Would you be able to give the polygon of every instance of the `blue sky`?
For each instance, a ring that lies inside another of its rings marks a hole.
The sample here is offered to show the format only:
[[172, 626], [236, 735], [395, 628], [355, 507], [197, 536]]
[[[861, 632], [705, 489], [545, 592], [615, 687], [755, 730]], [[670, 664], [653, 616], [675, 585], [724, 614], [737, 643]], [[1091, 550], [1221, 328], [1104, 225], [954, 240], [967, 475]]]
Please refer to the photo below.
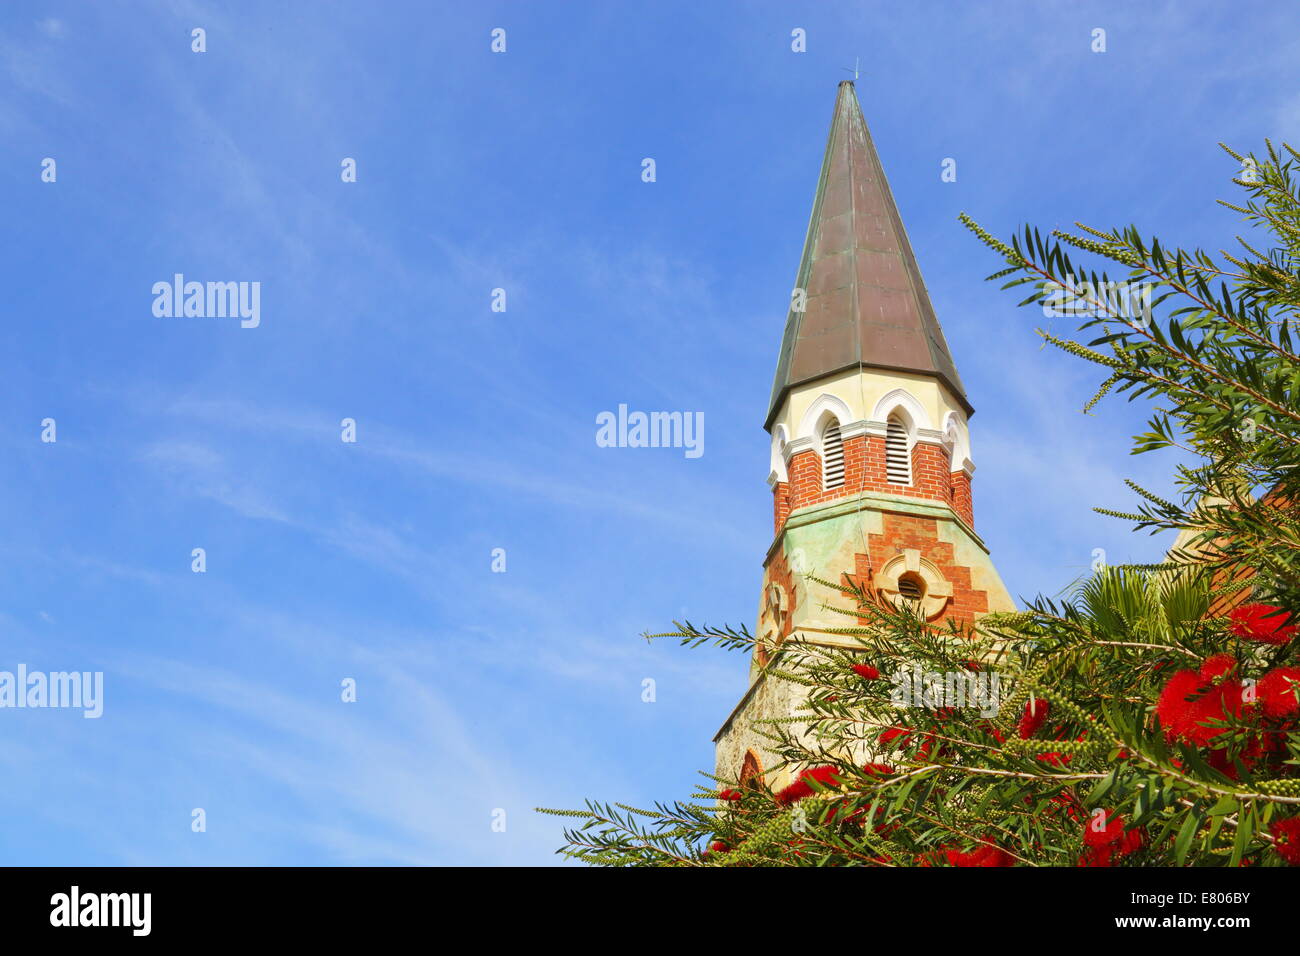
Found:
[[[643, 804], [683, 795], [712, 760], [710, 739], [744, 688], [742, 657], [637, 639], [677, 618], [751, 625], [772, 521], [763, 415], [838, 81], [860, 57], [859, 95], [971, 401], [976, 521], [1013, 595], [1060, 591], [1104, 548], [1111, 561], [1152, 559], [1162, 545], [1088, 509], [1127, 504], [1124, 476], [1167, 489], [1168, 459], [1127, 457], [1143, 409], [1115, 403], [1081, 416], [1097, 374], [1038, 345], [1035, 315], [981, 279], [999, 265], [955, 220], [963, 209], [1002, 236], [1026, 220], [1044, 226], [1136, 224], [1182, 245], [1229, 246], [1237, 217], [1216, 205], [1236, 168], [1214, 143], [1258, 150], [1264, 137], [1300, 141], [1300, 14], [1272, 4], [657, 3], [6, 3], [0, 11], [0, 188], [5, 214], [6, 309], [0, 363], [0, 669], [104, 671], [104, 717], [92, 721], [71, 710], [0, 710], [0, 862], [28, 864], [552, 864], [560, 826], [531, 807], [576, 805], [586, 796]], [[151, 286], [179, 272], [191, 279], [261, 282], [261, 323], [153, 316]], [[597, 448], [594, 416], [618, 407], [704, 412], [705, 451]], [[507, 52], [490, 53], [490, 30], [506, 29]], [[357, 159], [358, 182], [340, 181], [342, 158]], [[940, 182], [940, 162], [957, 159], [958, 182]], [[1107, 30], [1107, 52], [1090, 52], [1092, 28]], [[507, 290], [507, 312], [490, 311], [491, 289]], [[357, 420], [357, 442], [340, 441], [342, 418]], [[40, 441], [42, 419], [57, 420], [57, 443]], [[641, 182], [642, 158], [656, 159], [657, 183]], [[192, 28], [207, 30], [207, 52], [191, 52]], [[41, 182], [42, 158], [57, 160], [57, 182]], [[342, 679], [357, 680], [357, 702], [340, 701]], [[795, 27], [807, 30], [807, 53], [789, 49]], [[190, 571], [194, 547], [206, 549], [207, 572]], [[506, 573], [492, 573], [492, 549], [506, 549]], [[207, 832], [191, 832], [192, 809], [205, 809]], [[657, 681], [657, 702], [641, 701], [644, 678]]]

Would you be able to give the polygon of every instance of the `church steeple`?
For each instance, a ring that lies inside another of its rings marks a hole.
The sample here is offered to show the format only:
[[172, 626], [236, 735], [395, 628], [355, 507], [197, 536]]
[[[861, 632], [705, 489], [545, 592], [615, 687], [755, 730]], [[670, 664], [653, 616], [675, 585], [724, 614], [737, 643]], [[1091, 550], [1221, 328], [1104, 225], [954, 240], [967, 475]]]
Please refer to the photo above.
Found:
[[787, 729], [798, 733], [807, 688], [782, 676], [784, 648], [791, 635], [852, 653], [857, 645], [842, 635], [844, 595], [820, 582], [853, 580], [870, 600], [888, 605], [906, 602], [931, 623], [970, 625], [988, 612], [1013, 610], [1015, 606], [975, 528], [968, 420], [972, 411], [927, 293], [851, 83], [840, 85], [765, 425], [770, 433], [774, 538], [766, 553], [750, 686], [716, 736], [718, 777], [738, 780], [758, 774], [773, 788], [790, 779], [763, 721], [793, 717]]
[[972, 411], [931, 303], [851, 81], [841, 82], [782, 344], [765, 427], [770, 429], [790, 388], [854, 367], [870, 367], [938, 376], [969, 417]]

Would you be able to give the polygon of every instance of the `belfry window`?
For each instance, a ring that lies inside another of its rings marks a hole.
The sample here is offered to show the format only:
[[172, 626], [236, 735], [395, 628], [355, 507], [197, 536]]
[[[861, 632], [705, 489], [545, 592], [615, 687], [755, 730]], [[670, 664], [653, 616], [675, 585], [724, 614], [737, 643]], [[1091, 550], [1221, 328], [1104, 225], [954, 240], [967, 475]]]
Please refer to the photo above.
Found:
[[833, 419], [826, 424], [822, 434], [822, 484], [823, 490], [841, 486], [844, 482], [844, 454], [842, 438], [838, 421]]
[[907, 427], [898, 415], [892, 415], [888, 418], [886, 433], [886, 469], [888, 482], [907, 486], [912, 483], [910, 445]]

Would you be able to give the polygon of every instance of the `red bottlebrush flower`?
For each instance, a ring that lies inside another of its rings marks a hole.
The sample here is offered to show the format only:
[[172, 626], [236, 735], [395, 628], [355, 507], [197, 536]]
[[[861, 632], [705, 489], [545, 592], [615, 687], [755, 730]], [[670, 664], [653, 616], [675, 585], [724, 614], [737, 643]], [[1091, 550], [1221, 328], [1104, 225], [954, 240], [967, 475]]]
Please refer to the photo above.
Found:
[[833, 787], [841, 785], [843, 781], [838, 777], [839, 769], [831, 765], [826, 765], [806, 770], [800, 774], [800, 780], [813, 781], [824, 787]]
[[1209, 726], [1210, 722], [1221, 722], [1231, 718], [1241, 718], [1244, 709], [1243, 686], [1235, 680], [1228, 680], [1209, 691], [1193, 702], [1191, 712], [1191, 725], [1184, 731], [1184, 735], [1190, 742], [1203, 746], [1207, 745], [1219, 735], [1228, 732], [1225, 728]]
[[973, 672], [979, 672], [981, 669], [978, 663], [973, 660], [969, 660], [962, 663], [962, 666], [966, 669]]
[[778, 792], [775, 796], [775, 802], [781, 806], [788, 806], [808, 796], [812, 793], [811, 787], [802, 781], [796, 781]]
[[1121, 815], [1110, 815], [1108, 811], [1094, 811], [1084, 829], [1083, 840], [1086, 847], [1085, 856], [1091, 855], [1090, 862], [1081, 862], [1080, 865], [1109, 866], [1113, 857], [1127, 856], [1143, 846], [1144, 834], [1140, 827], [1126, 830]]
[[1050, 752], [1037, 755], [1037, 759], [1054, 766], [1064, 766], [1071, 761], [1071, 755], [1063, 755], [1058, 752]]
[[803, 771], [795, 781], [777, 793], [775, 799], [779, 805], [788, 806], [814, 793], [812, 782], [824, 788], [839, 787], [843, 782], [838, 775], [838, 768], [828, 765]]
[[1275, 645], [1285, 645], [1297, 631], [1296, 626], [1290, 623], [1290, 616], [1279, 607], [1263, 604], [1246, 604], [1233, 609], [1229, 615], [1232, 633], [1246, 640]]
[[1026, 703], [1025, 710], [1018, 724], [1018, 734], [1021, 739], [1029, 739], [1038, 731], [1046, 720], [1050, 709], [1049, 701], [1041, 699], [1032, 699]]
[[[829, 803], [829, 813], [825, 819], [825, 823], [841, 822], [851, 824], [860, 824], [866, 821], [867, 807], [852, 808], [852, 798], [844, 797]], [[883, 833], [892, 832], [898, 828], [898, 823], [888, 825], [876, 824], [873, 829], [877, 833]], [[872, 816], [873, 820], [883, 815], [887, 808], [878, 806]]]
[[[900, 824], [896, 822], [888, 824], [877, 824], [873, 827], [873, 831], [877, 834], [888, 838], [899, 829]], [[878, 814], [885, 808], [878, 808]]]
[[862, 819], [865, 813], [865, 809], [852, 809], [850, 801], [846, 798], [827, 805], [828, 812], [825, 819], [825, 823], [833, 823], [838, 820], [844, 823], [855, 823]]
[[710, 846], [711, 851], [719, 854], [729, 852], [729, 846], [722, 841], [714, 841]]
[[900, 727], [891, 727], [882, 732], [879, 737], [879, 742], [883, 745], [887, 745], [892, 744], [896, 739], [898, 742], [898, 746], [905, 746], [912, 734], [910, 730]]
[[1300, 817], [1291, 817], [1286, 819], [1276, 820], [1270, 826], [1270, 833], [1274, 839], [1274, 849], [1292, 866], [1300, 865]]
[[867, 680], [876, 680], [880, 678], [880, 671], [872, 665], [859, 663], [852, 666], [852, 670], [857, 674]]
[[949, 864], [958, 867], [1008, 867], [1014, 865], [1014, 858], [1004, 850], [992, 843], [986, 842], [974, 850], [964, 853], [951, 849], [946, 850], [946, 857]]
[[1275, 718], [1287, 716], [1300, 710], [1300, 700], [1297, 695], [1297, 682], [1300, 682], [1300, 667], [1277, 667], [1265, 674], [1256, 685], [1257, 699], [1266, 715]]
[[1081, 807], [1078, 800], [1072, 793], [1062, 791], [1051, 798], [1051, 802], [1059, 806], [1064, 808], [1064, 811], [1069, 818], [1076, 821], [1079, 819]]
[[1104, 846], [1087, 846], [1078, 861], [1078, 867], [1112, 867], [1113, 849], [1111, 845]]
[[1203, 662], [1199, 674], [1200, 678], [1207, 683], [1221, 677], [1234, 674], [1237, 667], [1237, 661], [1233, 655], [1226, 653], [1221, 653], [1212, 656]]
[[1224, 748], [1212, 749], [1206, 756], [1206, 764], [1233, 780], [1239, 779], [1238, 762], [1248, 770], [1252, 771], [1263, 749], [1260, 738], [1255, 737], [1248, 740], [1245, 746], [1235, 755], [1230, 755], [1228, 750]]
[[[893, 727], [887, 729], [880, 734], [879, 739], [880, 744], [891, 749], [902, 749], [907, 748], [914, 735], [914, 731], [910, 728], [900, 727]], [[934, 734], [925, 733], [920, 735], [918, 744], [915, 749], [915, 755], [922, 757], [928, 757], [934, 745]], [[941, 718], [947, 716], [943, 711], [937, 711], [935, 715]]]
[[1263, 736], [1262, 752], [1266, 754], [1281, 754], [1287, 751], [1287, 735], [1295, 729], [1294, 722], [1287, 722], [1274, 731], [1266, 731]]
[[1189, 699], [1197, 693], [1202, 685], [1199, 675], [1191, 670], [1180, 670], [1171, 677], [1162, 690], [1156, 705], [1156, 714], [1159, 722], [1170, 736], [1180, 736], [1188, 724], [1192, 703]]
[[953, 866], [969, 866], [974, 865], [968, 861], [973, 857], [973, 853], [966, 853], [952, 849], [947, 849], [945, 853], [948, 863]]
[[1120, 856], [1126, 856], [1141, 848], [1144, 842], [1144, 831], [1140, 828], [1135, 828], [1125, 832], [1117, 847], [1117, 851]]
[[1157, 718], [1172, 740], [1176, 738], [1200, 746], [1206, 746], [1216, 737], [1226, 731], [1221, 727], [1211, 727], [1210, 723], [1240, 717], [1244, 708], [1242, 684], [1231, 678], [1216, 686], [1206, 686], [1199, 674], [1189, 670], [1182, 670], [1173, 675], [1162, 691], [1156, 707]]
[[1123, 838], [1124, 828], [1122, 816], [1107, 816], [1104, 811], [1099, 814], [1095, 811], [1085, 827], [1083, 837], [1085, 845], [1094, 847], [1115, 844]]
[[891, 775], [894, 771], [891, 765], [880, 763], [869, 763], [863, 766], [863, 770], [870, 776], [874, 777]]
[[719, 798], [722, 800], [732, 802], [739, 801], [742, 799], [742, 795], [739, 791], [732, 789], [724, 789], [719, 792]]

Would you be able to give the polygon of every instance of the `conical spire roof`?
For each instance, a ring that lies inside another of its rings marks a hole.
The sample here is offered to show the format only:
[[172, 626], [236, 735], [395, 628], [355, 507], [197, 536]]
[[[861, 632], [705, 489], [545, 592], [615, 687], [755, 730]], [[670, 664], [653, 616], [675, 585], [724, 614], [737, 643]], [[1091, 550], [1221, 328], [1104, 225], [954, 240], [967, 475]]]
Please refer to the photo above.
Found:
[[856, 366], [936, 375], [970, 413], [964, 390], [931, 303], [851, 82], [841, 82], [796, 284], [806, 292], [805, 311], [788, 314], [766, 425], [769, 429], [789, 388]]

